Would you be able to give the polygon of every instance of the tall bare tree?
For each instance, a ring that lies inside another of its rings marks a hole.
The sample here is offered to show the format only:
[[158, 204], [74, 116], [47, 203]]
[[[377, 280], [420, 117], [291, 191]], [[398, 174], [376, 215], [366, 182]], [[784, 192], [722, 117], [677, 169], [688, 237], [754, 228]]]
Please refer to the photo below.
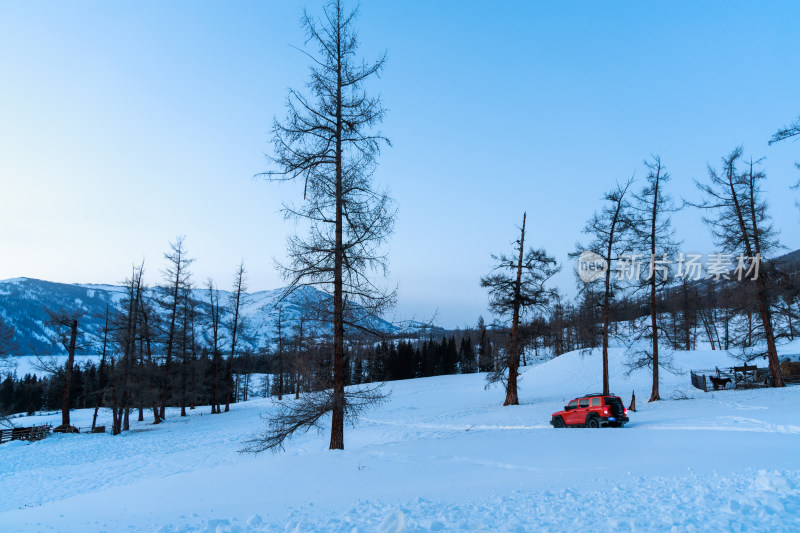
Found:
[[72, 427], [70, 421], [70, 393], [74, 362], [77, 344], [78, 327], [79, 319], [83, 314], [80, 312], [71, 312], [63, 310], [56, 311], [46, 310], [49, 316], [48, 324], [57, 327], [57, 334], [58, 340], [67, 351], [68, 357], [64, 367], [64, 383], [62, 391], [62, 400], [61, 404], [62, 418], [62, 422], [55, 430], [63, 432], [77, 432]]
[[741, 145], [722, 159], [722, 167], [719, 171], [709, 166], [709, 183], [694, 182], [705, 197], [703, 201], [692, 205], [710, 212], [703, 219], [710, 227], [720, 251], [733, 257], [740, 257], [744, 263], [741, 267], [751, 274], [743, 277], [745, 282], [754, 281], [756, 286], [754, 294], [761, 323], [761, 333], [767, 345], [767, 356], [774, 387], [783, 387], [784, 383], [777, 353], [770, 304], [768, 273], [758, 271], [763, 260], [764, 254], [768, 254], [778, 246], [777, 236], [770, 222], [760, 184], [767, 177], [764, 172], [755, 170], [755, 163], [751, 160], [744, 171], [740, 172], [738, 166], [742, 157]]
[[632, 178], [622, 184], [617, 183], [616, 187], [604, 195], [604, 206], [600, 212], [595, 213], [584, 228], [583, 233], [592, 237], [591, 243], [586, 247], [579, 245], [578, 250], [571, 255], [578, 258], [583, 252], [591, 252], [605, 263], [605, 271], [597, 281], [602, 280], [603, 288], [600, 303], [602, 314], [602, 358], [603, 368], [602, 372], [603, 394], [610, 394], [608, 352], [612, 307], [617, 281], [613, 275], [612, 263], [617, 261], [629, 251], [629, 235], [633, 222], [628, 192], [633, 182]]
[[154, 353], [155, 338], [159, 323], [159, 317], [147, 295], [148, 290], [142, 290], [142, 297], [140, 298], [139, 315], [141, 323], [139, 339], [140, 371], [139, 396], [140, 414], [139, 421], [143, 420], [143, 408], [145, 400], [152, 408], [153, 416], [153, 424], [159, 424], [161, 420], [159, 412], [160, 380], [158, 365]]
[[110, 327], [110, 317], [111, 315], [110, 306], [107, 302], [103, 318], [104, 322], [101, 331], [103, 336], [101, 352], [101, 358], [98, 373], [98, 388], [93, 395], [94, 403], [94, 411], [92, 421], [92, 431], [94, 431], [97, 422], [97, 418], [103, 395], [106, 383], [105, 382], [106, 361], [108, 354]]
[[[387, 194], [375, 188], [372, 177], [381, 145], [389, 142], [376, 128], [385, 115], [380, 98], [369, 96], [363, 88], [365, 83], [379, 74], [384, 65], [385, 55], [370, 64], [356, 58], [358, 40], [355, 27], [356, 11], [345, 11], [340, 0], [331, 0], [324, 8], [324, 15], [319, 22], [305, 12], [302, 19], [309, 43], [316, 47], [316, 53], [305, 53], [312, 60], [306, 94], [291, 89], [286, 103], [287, 115], [283, 121], [275, 120], [272, 131], [274, 152], [270, 158], [275, 168], [262, 174], [273, 180], [300, 181], [304, 187], [304, 202], [297, 206], [285, 204], [286, 217], [304, 220], [310, 230], [305, 237], [293, 236], [288, 241], [289, 263], [281, 266], [290, 291], [304, 285], [317, 286], [332, 295], [331, 321], [333, 326], [333, 379], [331, 397], [314, 402], [311, 419], [304, 415], [305, 427], [330, 411], [332, 418], [330, 449], [344, 448], [344, 418], [357, 407], [348, 410], [345, 389], [345, 327], [366, 327], [359, 317], [385, 310], [394, 301], [394, 292], [383, 290], [374, 283], [372, 274], [386, 274], [386, 258], [379, 248], [391, 233], [395, 216], [393, 204]], [[310, 407], [301, 400], [292, 405]]]
[[212, 279], [210, 277], [207, 282], [207, 286], [209, 302], [209, 311], [207, 315], [207, 322], [206, 326], [210, 337], [209, 346], [211, 353], [212, 360], [211, 381], [211, 413], [216, 414], [220, 413], [221, 400], [220, 385], [221, 358], [221, 313], [219, 292], [216, 288]]
[[182, 311], [180, 319], [178, 340], [180, 359], [180, 382], [179, 401], [181, 409], [180, 414], [181, 417], [187, 416], [186, 407], [189, 402], [190, 392], [187, 388], [194, 383], [190, 379], [190, 369], [193, 365], [195, 350], [195, 319], [197, 302], [192, 297], [192, 286], [191, 281], [187, 281], [182, 290]]
[[245, 328], [245, 324], [240, 311], [242, 302], [247, 290], [246, 283], [246, 271], [243, 260], [235, 271], [234, 280], [234, 287], [229, 299], [229, 310], [232, 315], [229, 325], [229, 331], [231, 342], [231, 348], [230, 355], [225, 366], [225, 384], [226, 398], [225, 413], [230, 410], [231, 397], [233, 393], [232, 389], [233, 375], [233, 362], [236, 355], [237, 344]]
[[164, 254], [168, 264], [162, 272], [164, 284], [159, 287], [160, 298], [158, 303], [166, 313], [166, 326], [164, 343], [165, 353], [160, 402], [160, 418], [165, 420], [166, 412], [166, 406], [169, 399], [170, 385], [173, 358], [179, 345], [179, 330], [180, 320], [183, 313], [184, 298], [186, 294], [186, 288], [190, 280], [189, 267], [194, 260], [188, 256], [184, 243], [184, 236], [179, 236], [176, 241], [170, 244], [170, 251]]
[[503, 316], [511, 315], [511, 327], [509, 341], [504, 363], [499, 370], [489, 377], [494, 380], [500, 380], [507, 371], [507, 379], [505, 385], [506, 397], [503, 405], [519, 405], [517, 381], [520, 361], [520, 319], [528, 310], [546, 311], [550, 303], [556, 296], [555, 290], [546, 288], [545, 284], [559, 269], [554, 259], [541, 249], [525, 249], [526, 212], [524, 213], [519, 239], [515, 241], [515, 256], [491, 255], [496, 265], [490, 274], [481, 278], [480, 285], [489, 289], [490, 307], [493, 313]]
[[649, 295], [650, 324], [648, 333], [651, 338], [651, 352], [645, 354], [645, 359], [652, 368], [652, 386], [650, 402], [660, 400], [659, 385], [659, 335], [657, 293], [672, 281], [668, 261], [673, 255], [677, 247], [672, 229], [670, 216], [675, 210], [671, 197], [665, 192], [665, 187], [670, 180], [670, 176], [663, 165], [659, 156], [652, 156], [652, 161], [644, 161], [648, 171], [643, 189], [635, 196], [633, 205], [635, 222], [633, 227], [637, 244], [644, 245], [650, 255], [647, 272], [636, 280], [641, 288], [647, 288]]
[[129, 430], [129, 418], [133, 397], [132, 383], [134, 378], [134, 369], [137, 359], [139, 346], [136, 339], [141, 335], [141, 303], [145, 289], [143, 282], [143, 264], [133, 267], [131, 277], [125, 281], [125, 291], [120, 311], [116, 317], [114, 327], [116, 340], [121, 356], [120, 361], [111, 361], [110, 371], [111, 375], [112, 399], [112, 434], [116, 435], [123, 431]]

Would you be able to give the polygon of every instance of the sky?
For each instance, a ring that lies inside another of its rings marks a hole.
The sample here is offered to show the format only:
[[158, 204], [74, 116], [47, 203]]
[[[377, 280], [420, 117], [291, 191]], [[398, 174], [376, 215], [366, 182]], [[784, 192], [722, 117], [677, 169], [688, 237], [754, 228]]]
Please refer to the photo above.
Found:
[[[382, 77], [369, 85], [389, 110], [381, 128], [393, 144], [381, 153], [374, 181], [388, 188], [400, 211], [389, 246], [389, 283], [398, 286], [398, 305], [390, 319], [434, 320], [445, 327], [473, 326], [480, 314], [489, 319], [487, 294], [478, 282], [492, 267], [491, 253], [511, 252], [523, 212], [527, 212], [527, 242], [554, 255], [564, 266], [553, 282], [567, 294], [575, 294], [574, 266], [566, 255], [575, 249], [585, 223], [617, 180], [646, 175], [642, 160], [657, 153], [672, 175], [669, 192], [678, 200], [699, 200], [693, 181], [707, 178], [707, 167], [741, 144], [747, 157], [762, 158], [771, 215], [787, 250], [800, 249], [800, 212], [794, 204], [800, 193], [789, 188], [800, 174], [792, 162], [800, 160], [800, 143], [766, 144], [773, 132], [800, 116], [800, 40], [797, 36], [800, 5], [794, 2], [363, 2], [360, 9], [361, 54], [368, 60], [386, 51], [388, 59]], [[297, 228], [280, 214], [282, 202], [303, 200], [295, 185], [270, 183], [253, 176], [267, 169], [272, 117], [282, 118], [288, 88], [303, 88], [309, 71], [299, 19], [303, 8], [321, 14], [320, 2], [69, 2], [0, 0], [0, 278], [29, 277], [68, 283], [118, 283], [128, 277], [132, 264], [144, 260], [147, 282], [157, 284], [170, 241], [184, 234], [196, 284], [212, 277], [222, 289], [231, 285], [235, 266], [244, 259], [251, 292], [284, 285], [274, 263], [285, 258], [285, 239]], [[686, 251], [714, 252], [714, 244], [696, 209], [675, 214], [674, 225]]]

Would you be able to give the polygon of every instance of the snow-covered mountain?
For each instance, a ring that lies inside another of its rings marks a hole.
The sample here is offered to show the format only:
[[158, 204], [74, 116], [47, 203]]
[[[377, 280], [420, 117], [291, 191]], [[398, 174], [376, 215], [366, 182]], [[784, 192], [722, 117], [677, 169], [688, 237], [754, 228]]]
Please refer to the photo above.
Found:
[[[56, 354], [64, 352], [64, 347], [53, 342], [56, 333], [54, 328], [47, 324], [48, 316], [46, 309], [83, 313], [79, 325], [80, 333], [79, 344], [89, 346], [80, 353], [96, 353], [102, 341], [102, 332], [106, 307], [115, 308], [125, 297], [125, 288], [121, 286], [84, 284], [65, 284], [27, 278], [16, 278], [0, 281], [0, 315], [5, 323], [15, 329], [16, 354]], [[276, 337], [279, 309], [285, 337], [290, 337], [299, 323], [300, 318], [308, 308], [324, 306], [330, 301], [330, 295], [310, 287], [301, 287], [282, 300], [284, 288], [245, 294], [239, 311], [248, 328], [241, 347], [254, 349], [271, 344]], [[385, 333], [394, 333], [402, 329], [378, 317], [365, 314], [358, 320], [373, 330]], [[192, 296], [198, 303], [198, 312], [205, 316], [208, 306], [208, 292], [203, 289], [194, 289]], [[313, 321], [305, 326], [304, 335], [323, 335], [329, 330], [328, 326], [314, 325]], [[232, 293], [220, 290], [220, 302], [225, 306]], [[231, 317], [227, 309], [222, 318], [226, 324]]]

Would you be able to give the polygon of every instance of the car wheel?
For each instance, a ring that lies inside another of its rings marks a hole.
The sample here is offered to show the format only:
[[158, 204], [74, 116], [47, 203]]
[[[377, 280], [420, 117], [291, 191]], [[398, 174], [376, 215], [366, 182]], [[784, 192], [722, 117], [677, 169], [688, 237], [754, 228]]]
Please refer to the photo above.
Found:
[[559, 416], [553, 418], [552, 424], [554, 428], [564, 428], [565, 424], [563, 418]]
[[599, 419], [595, 416], [592, 416], [587, 419], [586, 423], [586, 427], [591, 428], [598, 428], [600, 427], [600, 423]]

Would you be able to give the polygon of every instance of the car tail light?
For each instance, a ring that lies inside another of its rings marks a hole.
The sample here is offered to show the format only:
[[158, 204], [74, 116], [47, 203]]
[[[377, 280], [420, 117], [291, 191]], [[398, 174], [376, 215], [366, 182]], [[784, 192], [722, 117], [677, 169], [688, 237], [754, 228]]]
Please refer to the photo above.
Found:
[[627, 416], [627, 412], [628, 412], [627, 408], [624, 408], [624, 415]]
[[608, 407], [604, 407], [603, 410], [604, 415], [609, 415], [609, 411]]

